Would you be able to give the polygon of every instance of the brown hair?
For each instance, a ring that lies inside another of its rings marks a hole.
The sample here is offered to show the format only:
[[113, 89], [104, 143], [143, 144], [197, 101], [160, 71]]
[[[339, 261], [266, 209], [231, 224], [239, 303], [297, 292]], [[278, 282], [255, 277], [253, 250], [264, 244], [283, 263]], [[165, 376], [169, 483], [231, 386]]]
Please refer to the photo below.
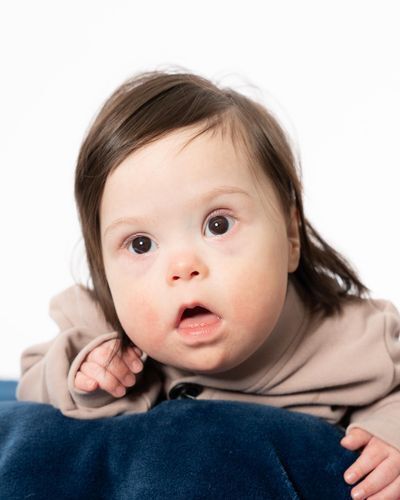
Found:
[[262, 168], [276, 190], [286, 217], [295, 203], [298, 212], [301, 249], [301, 255], [297, 270], [290, 274], [290, 278], [302, 299], [313, 314], [319, 312], [325, 317], [340, 312], [345, 301], [361, 298], [368, 290], [361, 282], [349, 262], [326, 242], [304, 216], [302, 197], [302, 186], [297, 170], [297, 164], [287, 135], [274, 116], [262, 105], [230, 88], [221, 88], [207, 79], [189, 72], [154, 71], [139, 73], [121, 85], [104, 104], [87, 133], [80, 150], [76, 167], [75, 194], [93, 288], [88, 288], [93, 298], [98, 302], [111, 326], [119, 332], [123, 347], [131, 344], [117, 317], [104, 269], [101, 246], [99, 210], [106, 179], [111, 172], [132, 152], [174, 130], [197, 124], [204, 125], [196, 136], [209, 130], [223, 130], [227, 125], [230, 130], [234, 144], [240, 138], [245, 145], [250, 159]]

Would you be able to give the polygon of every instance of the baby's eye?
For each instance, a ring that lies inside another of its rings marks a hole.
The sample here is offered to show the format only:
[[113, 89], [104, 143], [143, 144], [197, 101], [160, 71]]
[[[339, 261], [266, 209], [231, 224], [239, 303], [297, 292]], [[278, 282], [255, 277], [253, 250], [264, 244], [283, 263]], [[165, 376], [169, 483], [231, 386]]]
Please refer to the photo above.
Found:
[[153, 241], [148, 237], [146, 236], [139, 236], [134, 238], [127, 242], [127, 245], [128, 249], [131, 253], [140, 254], [147, 253], [151, 250]]
[[207, 235], [207, 229], [209, 228], [213, 236], [214, 235], [222, 235], [229, 231], [234, 224], [234, 218], [225, 214], [218, 214], [211, 217], [208, 221], [206, 225], [206, 237]]

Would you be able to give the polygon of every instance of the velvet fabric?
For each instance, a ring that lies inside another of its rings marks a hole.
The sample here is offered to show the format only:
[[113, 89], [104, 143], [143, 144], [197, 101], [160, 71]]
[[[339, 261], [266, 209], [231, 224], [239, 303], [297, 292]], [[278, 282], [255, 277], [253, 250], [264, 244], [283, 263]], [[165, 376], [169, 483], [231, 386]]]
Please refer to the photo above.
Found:
[[16, 398], [16, 393], [17, 381], [11, 380], [0, 380], [0, 403], [1, 401], [10, 400], [15, 400]]
[[[350, 499], [350, 487], [344, 482], [343, 473], [360, 454], [343, 449], [339, 442], [344, 433], [342, 429], [316, 417], [273, 407], [250, 403], [183, 399], [162, 402], [146, 413], [93, 420], [80, 420], [67, 418], [50, 405], [26, 402], [6, 401], [0, 402], [0, 499], [94, 499], [98, 500], [211, 499], [280, 499], [333, 500]], [[2, 396], [6, 393], [3, 385]]]

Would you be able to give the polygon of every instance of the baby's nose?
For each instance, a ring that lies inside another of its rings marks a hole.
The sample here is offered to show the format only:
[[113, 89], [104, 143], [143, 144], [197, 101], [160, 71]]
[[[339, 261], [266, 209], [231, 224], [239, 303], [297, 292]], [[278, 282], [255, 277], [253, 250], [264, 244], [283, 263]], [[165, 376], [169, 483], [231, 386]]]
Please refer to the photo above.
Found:
[[168, 282], [172, 284], [180, 280], [188, 281], [194, 279], [204, 279], [208, 274], [208, 269], [204, 261], [196, 255], [192, 253], [188, 254], [180, 255], [171, 259], [168, 271]]

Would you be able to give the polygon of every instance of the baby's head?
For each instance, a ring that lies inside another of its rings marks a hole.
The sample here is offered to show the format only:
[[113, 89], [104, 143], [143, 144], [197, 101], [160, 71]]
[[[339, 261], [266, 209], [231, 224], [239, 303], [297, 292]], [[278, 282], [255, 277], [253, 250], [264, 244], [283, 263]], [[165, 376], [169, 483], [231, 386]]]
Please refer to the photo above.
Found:
[[266, 339], [273, 329], [283, 308], [289, 278], [312, 313], [321, 312], [328, 315], [338, 311], [352, 288], [360, 295], [365, 290], [352, 269], [318, 234], [304, 217], [300, 183], [293, 154], [288, 139], [276, 120], [263, 106], [231, 89], [220, 88], [204, 78], [190, 73], [152, 72], [138, 75], [121, 86], [104, 105], [82, 145], [77, 165], [75, 191], [94, 294], [111, 325], [120, 332], [124, 346], [131, 341], [159, 362], [198, 372], [218, 372], [234, 367], [249, 357]]

